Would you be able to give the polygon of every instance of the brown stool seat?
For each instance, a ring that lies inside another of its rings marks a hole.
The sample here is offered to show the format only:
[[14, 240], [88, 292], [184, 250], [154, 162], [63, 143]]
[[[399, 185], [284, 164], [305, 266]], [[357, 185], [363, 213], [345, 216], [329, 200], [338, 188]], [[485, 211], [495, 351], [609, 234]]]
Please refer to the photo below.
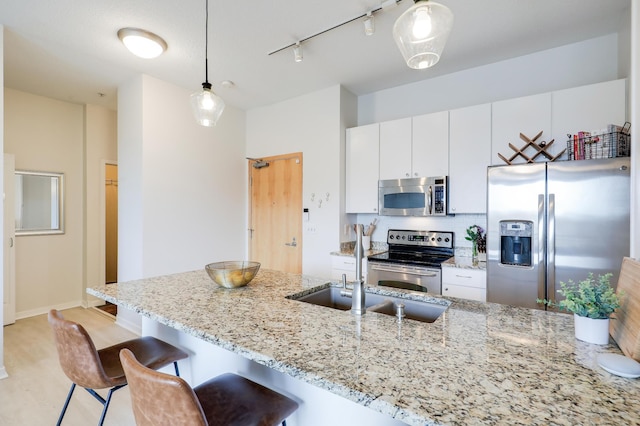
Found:
[[[56, 310], [50, 310], [48, 319], [54, 333], [54, 337], [61, 367], [64, 372], [72, 382], [71, 388], [68, 395], [57, 423], [61, 423], [76, 385], [83, 387], [103, 405], [103, 410], [98, 424], [102, 425], [113, 392], [128, 384], [119, 357], [119, 352], [124, 348], [129, 348], [148, 368], [157, 369], [173, 363], [176, 373], [179, 374], [177, 361], [188, 357], [187, 353], [167, 343], [152, 337], [144, 337], [130, 340], [103, 349], [97, 350], [90, 336], [80, 324], [67, 320]], [[105, 389], [110, 388], [106, 400], [96, 393], [94, 389]]]
[[182, 378], [165, 374], [145, 367], [138, 362], [131, 351], [124, 349], [119, 355], [128, 380], [135, 419], [138, 426], [180, 425], [261, 426], [286, 425], [285, 419], [298, 408], [298, 404], [289, 398], [239, 375], [228, 373], [218, 376], [203, 383], [192, 389]]

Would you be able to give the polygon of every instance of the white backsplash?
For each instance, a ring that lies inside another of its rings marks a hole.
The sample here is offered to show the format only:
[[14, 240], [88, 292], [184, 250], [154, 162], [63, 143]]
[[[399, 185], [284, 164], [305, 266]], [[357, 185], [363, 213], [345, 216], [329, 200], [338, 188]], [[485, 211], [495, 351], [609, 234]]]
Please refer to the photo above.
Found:
[[[372, 214], [349, 214], [352, 223], [359, 223], [368, 225], [377, 219], [377, 224], [372, 236], [372, 242], [377, 242], [386, 243], [387, 233], [389, 229], [423, 230], [430, 231], [442, 231], [454, 233], [454, 246], [457, 256], [470, 256], [471, 250], [471, 242], [465, 239], [467, 228], [473, 225], [478, 225], [486, 230], [486, 214], [460, 214], [443, 217], [410, 217], [380, 216]], [[355, 235], [352, 230], [348, 236], [343, 236], [343, 241], [349, 241], [355, 239]]]

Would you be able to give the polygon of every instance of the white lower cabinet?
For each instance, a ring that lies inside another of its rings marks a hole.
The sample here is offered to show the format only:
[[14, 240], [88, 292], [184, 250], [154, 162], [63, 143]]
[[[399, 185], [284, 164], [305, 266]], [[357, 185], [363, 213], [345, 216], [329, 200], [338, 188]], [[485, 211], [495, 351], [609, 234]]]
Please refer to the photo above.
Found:
[[478, 269], [472, 269], [452, 267], [442, 267], [442, 295], [447, 296], [486, 302], [486, 270]]
[[[355, 257], [334, 255], [332, 258], [332, 267], [331, 278], [337, 281], [341, 280], [343, 274], [346, 274], [347, 281], [354, 281], [356, 278], [356, 261]], [[362, 266], [362, 273], [366, 283], [367, 267], [367, 259], [363, 257]]]

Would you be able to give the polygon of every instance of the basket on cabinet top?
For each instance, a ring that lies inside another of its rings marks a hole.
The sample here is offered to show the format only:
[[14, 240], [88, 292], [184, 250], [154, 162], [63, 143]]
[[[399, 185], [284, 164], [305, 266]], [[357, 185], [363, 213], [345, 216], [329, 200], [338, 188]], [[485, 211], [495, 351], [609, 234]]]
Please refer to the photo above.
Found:
[[599, 132], [595, 135], [594, 132], [578, 132], [578, 134], [568, 135], [567, 150], [568, 160], [582, 160], [621, 157], [626, 157], [630, 156], [630, 146], [631, 142], [629, 133], [630, 123], [626, 122], [624, 126], [609, 125], [606, 132]]

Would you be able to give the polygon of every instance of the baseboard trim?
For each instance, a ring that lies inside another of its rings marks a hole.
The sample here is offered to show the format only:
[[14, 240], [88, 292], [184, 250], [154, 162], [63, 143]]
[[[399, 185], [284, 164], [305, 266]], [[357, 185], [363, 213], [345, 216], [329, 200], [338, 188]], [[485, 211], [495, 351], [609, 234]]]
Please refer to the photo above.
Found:
[[78, 307], [84, 307], [82, 299], [75, 301], [46, 307], [42, 307], [26, 311], [16, 312], [15, 318], [16, 320], [23, 319], [39, 315], [47, 314], [52, 309], [60, 310], [64, 310], [73, 308]]
[[9, 377], [8, 373], [7, 372], [5, 367], [3, 366], [1, 366], [0, 369], [0, 379], [5, 379]]

